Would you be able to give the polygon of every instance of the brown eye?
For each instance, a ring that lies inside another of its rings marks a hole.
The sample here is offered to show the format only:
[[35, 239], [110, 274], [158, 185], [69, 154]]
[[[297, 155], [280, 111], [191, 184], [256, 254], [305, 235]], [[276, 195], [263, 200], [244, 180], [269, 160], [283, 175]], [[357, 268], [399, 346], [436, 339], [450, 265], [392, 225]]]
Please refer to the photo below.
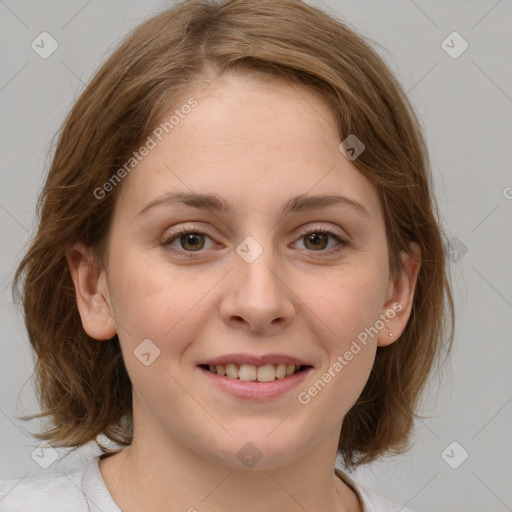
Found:
[[304, 237], [305, 242], [305, 246], [310, 249], [316, 250], [320, 250], [324, 249], [328, 245], [329, 239], [329, 235], [323, 232], [312, 232]]
[[188, 232], [190, 233], [183, 234], [179, 236], [179, 240], [182, 248], [186, 250], [194, 251], [202, 249], [204, 246], [204, 235], [201, 233]]
[[[193, 226], [186, 226], [181, 230], [171, 235], [160, 244], [167, 250], [171, 252], [187, 258], [195, 257], [195, 253], [200, 253], [204, 252], [203, 249], [207, 249], [216, 245], [210, 237]], [[210, 246], [205, 247], [207, 238], [210, 242]]]
[[[323, 228], [315, 229], [310, 229], [302, 232], [299, 241], [303, 241], [305, 249], [311, 252], [318, 252], [322, 254], [332, 254], [340, 251], [349, 245], [348, 241], [343, 238], [333, 229], [327, 229]], [[337, 246], [328, 248], [330, 240], [337, 242]]]

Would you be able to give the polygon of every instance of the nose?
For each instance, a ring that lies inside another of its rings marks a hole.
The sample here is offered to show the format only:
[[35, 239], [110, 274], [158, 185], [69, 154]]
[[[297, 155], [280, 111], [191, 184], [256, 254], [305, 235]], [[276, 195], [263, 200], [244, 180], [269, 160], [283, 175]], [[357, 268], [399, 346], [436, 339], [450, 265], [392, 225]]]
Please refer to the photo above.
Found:
[[235, 267], [230, 271], [226, 285], [227, 289], [221, 305], [221, 317], [230, 327], [268, 334], [281, 330], [291, 323], [295, 315], [297, 298], [293, 290], [289, 287], [283, 267], [277, 264], [270, 254], [271, 251], [264, 251], [256, 260], [249, 263], [241, 257], [235, 257]]

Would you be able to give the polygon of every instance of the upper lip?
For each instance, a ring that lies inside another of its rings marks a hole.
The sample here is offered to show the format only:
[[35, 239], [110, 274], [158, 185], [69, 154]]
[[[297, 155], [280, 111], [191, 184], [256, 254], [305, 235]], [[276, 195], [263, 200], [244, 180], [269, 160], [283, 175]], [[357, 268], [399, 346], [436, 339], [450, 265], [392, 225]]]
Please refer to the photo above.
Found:
[[224, 365], [229, 363], [242, 364], [250, 364], [258, 366], [269, 364], [276, 364], [281, 363], [290, 364], [294, 364], [298, 366], [313, 366], [309, 363], [296, 357], [295, 357], [284, 354], [272, 354], [254, 355], [239, 353], [227, 354], [203, 361], [198, 365], [206, 364], [214, 366], [217, 365]]

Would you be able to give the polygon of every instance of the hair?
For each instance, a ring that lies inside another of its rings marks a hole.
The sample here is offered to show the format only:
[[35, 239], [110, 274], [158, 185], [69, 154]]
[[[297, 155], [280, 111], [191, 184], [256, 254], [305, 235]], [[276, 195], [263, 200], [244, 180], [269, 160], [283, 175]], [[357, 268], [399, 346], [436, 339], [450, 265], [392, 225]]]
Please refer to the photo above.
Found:
[[360, 397], [344, 417], [337, 450], [348, 469], [386, 455], [406, 452], [426, 381], [444, 352], [447, 357], [453, 341], [454, 309], [448, 272], [446, 246], [433, 189], [429, 159], [420, 124], [404, 91], [383, 60], [356, 31], [329, 14], [298, 0], [229, 0], [218, 3], [206, 0], [187, 0], [155, 15], [135, 28], [101, 66], [72, 107], [60, 131], [52, 162], [37, 204], [38, 229], [16, 271], [12, 287], [15, 300], [22, 303], [27, 334], [36, 357], [34, 372], [41, 412], [21, 418], [51, 417], [52, 429], [33, 435], [56, 446], [77, 448], [93, 440], [106, 453], [113, 453], [97, 439], [101, 435], [123, 447], [133, 440], [132, 389], [122, 356], [118, 336], [100, 342], [84, 332], [65, 251], [79, 241], [94, 250], [103, 263], [114, 205], [122, 183], [99, 200], [96, 193], [132, 155], [161, 120], [161, 115], [195, 86], [227, 73], [247, 73], [305, 86], [324, 97], [335, 114], [341, 140], [354, 133], [367, 147], [352, 164], [377, 188], [384, 211], [390, 270], [394, 275], [401, 270], [400, 251], [413, 255], [410, 245], [414, 241], [421, 249], [421, 261], [410, 318], [399, 340], [385, 347], [377, 347], [374, 365]]

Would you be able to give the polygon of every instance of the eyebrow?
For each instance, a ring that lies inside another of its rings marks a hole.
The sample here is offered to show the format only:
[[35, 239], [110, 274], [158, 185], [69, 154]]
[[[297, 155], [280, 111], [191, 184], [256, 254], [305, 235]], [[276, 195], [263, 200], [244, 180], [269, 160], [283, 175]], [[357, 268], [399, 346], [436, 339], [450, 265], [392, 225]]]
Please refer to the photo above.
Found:
[[[173, 204], [180, 203], [190, 207], [210, 211], [217, 211], [223, 213], [232, 213], [235, 209], [233, 204], [215, 194], [205, 194], [190, 192], [181, 192], [177, 193], [169, 193], [159, 197], [147, 204], [135, 217], [143, 215], [155, 207], [164, 204]], [[281, 215], [318, 209], [340, 204], [347, 206], [368, 218], [369, 214], [367, 210], [362, 204], [355, 200], [340, 194], [314, 195], [308, 195], [302, 194], [289, 199], [282, 208]]]

